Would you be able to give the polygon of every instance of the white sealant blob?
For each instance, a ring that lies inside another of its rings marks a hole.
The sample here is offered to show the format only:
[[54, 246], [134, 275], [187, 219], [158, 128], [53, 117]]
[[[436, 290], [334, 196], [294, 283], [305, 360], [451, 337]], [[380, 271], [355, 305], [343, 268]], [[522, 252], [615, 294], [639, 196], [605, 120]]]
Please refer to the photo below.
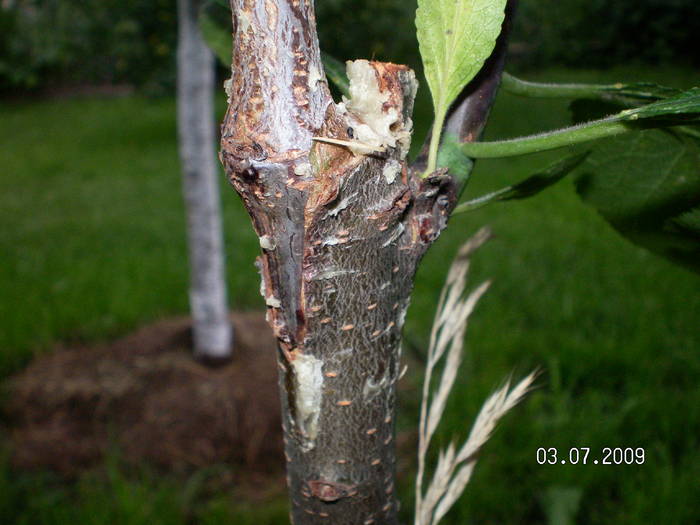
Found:
[[291, 363], [294, 373], [296, 421], [301, 433], [307, 440], [302, 447], [307, 451], [315, 447], [315, 440], [318, 434], [318, 423], [320, 415], [324, 377], [322, 371], [322, 361], [311, 355], [298, 353]]
[[363, 387], [363, 398], [366, 402], [373, 399], [382, 392], [385, 388], [391, 384], [391, 376], [389, 371], [387, 370], [380, 380], [375, 383], [372, 377], [367, 378]]
[[275, 243], [274, 239], [268, 235], [264, 235], [260, 237], [259, 236], [259, 241], [261, 248], [267, 251], [274, 250], [276, 246]]
[[225, 80], [223, 84], [224, 90], [227, 96], [227, 102], [230, 106], [232, 102], [232, 78], [228, 78], [230, 79]]
[[273, 296], [269, 296], [265, 298], [266, 305], [273, 308], [280, 308], [281, 304], [280, 300]]
[[318, 68], [312, 65], [309, 70], [308, 81], [308, 85], [311, 90], [316, 89], [318, 82], [324, 80], [323, 75], [319, 72]]
[[311, 165], [307, 162], [303, 162], [294, 166], [294, 172], [296, 175], [304, 178], [311, 177], [313, 173]]
[[385, 179], [388, 184], [393, 184], [401, 170], [401, 164], [397, 161], [393, 159], [389, 159], [385, 164], [383, 170], [383, 175]]
[[[356, 123], [353, 127], [356, 140], [367, 145], [380, 150], [385, 147], [395, 147], [398, 139], [402, 139], [403, 130], [398, 132], [392, 131], [391, 126], [399, 120], [399, 114], [397, 108], [390, 108], [385, 111], [382, 105], [389, 100], [389, 93], [380, 90], [376, 74], [374, 69], [367, 60], [347, 61], [346, 70], [349, 81], [350, 100], [344, 97], [341, 111], [346, 109], [354, 114], [361, 122]], [[357, 153], [366, 153], [362, 150]]]

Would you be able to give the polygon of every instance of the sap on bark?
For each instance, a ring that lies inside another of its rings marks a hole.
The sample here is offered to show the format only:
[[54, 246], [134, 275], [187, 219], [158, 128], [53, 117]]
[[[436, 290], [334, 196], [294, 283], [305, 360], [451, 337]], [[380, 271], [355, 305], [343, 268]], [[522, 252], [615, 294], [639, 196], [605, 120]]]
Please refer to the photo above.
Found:
[[318, 423], [320, 415], [323, 393], [324, 376], [322, 371], [323, 362], [311, 355], [305, 354], [298, 351], [291, 351], [293, 376], [295, 395], [295, 416], [294, 421], [300, 434], [304, 437], [302, 448], [307, 451], [312, 449], [315, 445], [315, 440], [318, 433]]
[[[411, 104], [415, 97], [417, 86], [414, 73], [410, 69], [402, 68], [407, 78], [402, 81], [407, 85], [412, 86], [407, 94], [396, 83], [401, 81], [396, 73], [397, 65], [372, 62], [365, 60], [357, 60], [347, 62], [350, 98], [345, 98], [336, 106], [341, 114], [346, 114], [354, 136], [359, 142], [383, 152], [387, 147], [400, 147], [402, 161], [410, 148], [412, 125], [410, 117], [400, 115], [398, 109], [403, 106], [404, 100], [391, 100], [399, 96], [405, 99], [410, 98]], [[367, 153], [366, 148], [353, 148], [351, 145], [350, 149], [358, 153]]]

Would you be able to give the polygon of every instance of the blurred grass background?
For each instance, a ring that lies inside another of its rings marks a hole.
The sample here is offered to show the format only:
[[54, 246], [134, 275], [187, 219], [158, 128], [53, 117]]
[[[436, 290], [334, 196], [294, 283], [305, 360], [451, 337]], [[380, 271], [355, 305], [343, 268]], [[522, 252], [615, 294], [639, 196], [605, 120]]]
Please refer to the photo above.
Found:
[[[542, 371], [538, 389], [508, 417], [484, 451], [465, 497], [444, 521], [450, 524], [542, 524], [552, 500], [579, 494], [581, 502], [575, 523], [700, 524], [700, 442], [700, 278], [624, 241], [576, 197], [571, 180], [566, 180], [528, 201], [498, 204], [455, 218], [421, 265], [406, 329], [406, 352], [424, 351], [439, 290], [457, 245], [486, 223], [497, 235], [474, 259], [472, 283], [492, 278], [493, 284], [472, 318], [467, 339], [467, 357], [436, 445], [446, 445], [453, 436], [465, 434], [484, 398], [512, 371], [516, 377], [538, 366]], [[102, 1], [99, 11], [91, 1], [15, 0], [2, 3], [0, 10], [0, 235], [0, 382], [58, 343], [107, 341], [153, 320], [187, 313], [188, 271], [172, 89], [175, 16], [173, 1]], [[522, 1], [513, 41], [513, 68], [528, 79], [600, 82], [649, 80], [677, 87], [700, 85], [696, 39], [699, 4], [686, 0], [548, 0]], [[281, 524], [287, 521], [287, 503], [281, 486], [261, 502], [239, 493], [206, 488], [207, 471], [181, 478], [121, 465], [117, 451], [97, 470], [69, 482], [49, 472], [15, 472], [8, 466], [6, 441], [0, 437], [0, 525]], [[317, 3], [322, 46], [338, 58], [373, 57], [418, 65], [412, 22], [414, 2], [326, 0]], [[221, 176], [231, 308], [263, 309], [253, 259], [260, 248], [243, 207]], [[508, 137], [567, 124], [567, 102], [534, 101], [500, 94], [485, 138]], [[538, 447], [591, 447], [591, 457], [599, 457], [602, 447], [643, 447], [647, 452], [644, 466], [539, 466], [535, 461]], [[512, 182], [548, 164], [553, 155], [479, 162], [466, 195], [473, 196]], [[46, 88], [98, 83], [135, 85], [135, 94], [117, 98], [45, 98]], [[399, 431], [416, 429], [420, 370], [414, 365], [406, 381]], [[411, 460], [401, 462], [403, 518], [408, 523], [411, 509]], [[421, 89], [415, 115], [418, 142], [430, 122], [429, 94]], [[543, 64], [560, 64], [534, 73]]]
[[[532, 200], [496, 205], [457, 217], [423, 260], [406, 329], [408, 346], [424, 350], [439, 289], [457, 246], [484, 223], [492, 227], [497, 237], [476, 255], [471, 282], [493, 279], [493, 285], [473, 316], [467, 339], [468, 356], [438, 440], [444, 446], [453, 434], [464, 435], [485, 396], [513, 371], [518, 375], [538, 366], [543, 371], [537, 391], [504, 423], [482, 455], [472, 485], [446, 523], [544, 523], [544, 496], [565, 487], [581, 491], [582, 501], [577, 523], [694, 523], [700, 521], [700, 509], [688, 503], [700, 499], [700, 387], [699, 278], [623, 240], [576, 197], [570, 180], [566, 180]], [[99, 341], [115, 337], [151, 320], [187, 312], [187, 263], [175, 135], [174, 102], [171, 98], [149, 99], [139, 95], [106, 100], [91, 98], [0, 103], [0, 156], [4, 163], [0, 184], [0, 370], [4, 378], [59, 341]], [[286, 502], [279, 496], [273, 504], [247, 506], [222, 493], [195, 497], [186, 480], [157, 476], [147, 470], [125, 473], [114, 460], [102, 472], [86, 474], [78, 483], [67, 484], [49, 474], [17, 474], [5, 465], [0, 476], [1, 523], [53, 524], [92, 523], [283, 523], [286, 519]], [[230, 298], [234, 309], [262, 309], [253, 261], [258, 249], [247, 215], [222, 176]], [[486, 135], [509, 136], [562, 125], [567, 121], [567, 103], [529, 100], [500, 95]], [[644, 466], [540, 466], [534, 461], [537, 447], [585, 447], [598, 455], [603, 446], [644, 447], [647, 455]], [[545, 70], [530, 78], [600, 81], [647, 79], [682, 87], [698, 82], [697, 72], [682, 68], [648, 69], [627, 67], [603, 72]], [[549, 163], [547, 154], [479, 163], [467, 194], [474, 195], [511, 182]], [[405, 395], [402, 429], [416, 427], [417, 391]], [[410, 504], [410, 472], [404, 470], [404, 516], [408, 519]], [[427, 110], [423, 103], [417, 108], [419, 122]], [[417, 382], [420, 370], [410, 371]]]

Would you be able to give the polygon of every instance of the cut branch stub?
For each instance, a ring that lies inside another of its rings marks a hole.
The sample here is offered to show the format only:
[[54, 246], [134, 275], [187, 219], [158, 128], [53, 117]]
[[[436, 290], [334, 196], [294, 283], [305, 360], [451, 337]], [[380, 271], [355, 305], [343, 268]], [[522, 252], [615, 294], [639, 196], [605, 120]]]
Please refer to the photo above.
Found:
[[223, 126], [221, 157], [228, 175], [250, 214], [264, 252], [258, 260], [269, 319], [279, 343], [280, 384], [293, 521], [297, 524], [396, 524], [394, 427], [395, 387], [400, 371], [400, 336], [418, 261], [443, 228], [456, 196], [451, 179], [439, 173], [423, 181], [405, 165], [412, 127], [410, 117], [417, 84], [413, 72], [404, 66], [359, 60], [348, 65], [351, 98], [334, 105], [322, 76], [311, 5], [300, 0], [257, 2], [232, 1], [235, 23], [233, 77], [230, 84], [231, 103]]

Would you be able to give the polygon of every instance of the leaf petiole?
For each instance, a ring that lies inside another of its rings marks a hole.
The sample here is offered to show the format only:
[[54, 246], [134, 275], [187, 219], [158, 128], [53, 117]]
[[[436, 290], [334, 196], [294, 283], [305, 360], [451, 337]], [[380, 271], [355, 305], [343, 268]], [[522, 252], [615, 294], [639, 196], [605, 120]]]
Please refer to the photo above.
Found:
[[426, 169], [422, 176], [423, 177], [427, 177], [437, 169], [437, 164], [439, 148], [441, 140], [441, 133], [446, 116], [446, 108], [437, 114], [434, 122], [429, 148], [428, 160]]
[[621, 88], [622, 84], [609, 85], [569, 83], [564, 84], [532, 82], [520, 79], [506, 72], [502, 74], [501, 89], [515, 95], [536, 98], [599, 98], [601, 94], [612, 89]]
[[681, 94], [680, 90], [647, 82], [605, 84], [559, 83], [544, 83], [527, 81], [503, 72], [501, 86], [503, 90], [514, 95], [533, 98], [549, 98], [592, 99], [618, 103], [624, 106], [634, 106], [659, 100], [675, 97]]
[[567, 128], [530, 136], [491, 142], [468, 142], [460, 144], [463, 153], [472, 158], [489, 158], [508, 157], [540, 152], [574, 145], [602, 138], [609, 137], [637, 129], [626, 122], [621, 122], [619, 116], [614, 116]]

